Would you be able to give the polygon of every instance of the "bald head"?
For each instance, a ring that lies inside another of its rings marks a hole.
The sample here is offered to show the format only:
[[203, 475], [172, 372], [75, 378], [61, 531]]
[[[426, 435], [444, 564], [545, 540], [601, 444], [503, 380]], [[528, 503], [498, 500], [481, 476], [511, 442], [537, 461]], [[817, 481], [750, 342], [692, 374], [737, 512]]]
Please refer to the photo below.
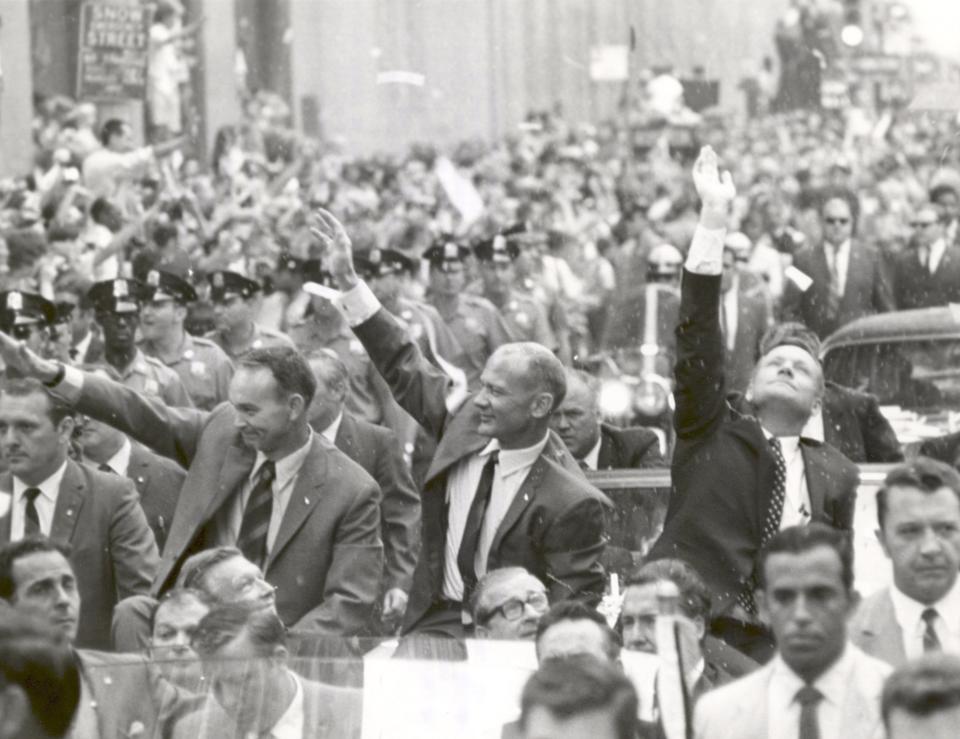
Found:
[[599, 385], [595, 378], [581, 371], [566, 369], [567, 392], [562, 402], [551, 417], [551, 427], [562, 439], [575, 458], [579, 460], [584, 459], [599, 441], [601, 416], [598, 405]]
[[549, 393], [553, 399], [552, 411], [562, 403], [567, 391], [566, 373], [563, 365], [553, 352], [541, 344], [534, 342], [515, 342], [503, 345], [494, 352], [489, 361], [506, 360], [518, 370], [528, 389], [538, 393]]

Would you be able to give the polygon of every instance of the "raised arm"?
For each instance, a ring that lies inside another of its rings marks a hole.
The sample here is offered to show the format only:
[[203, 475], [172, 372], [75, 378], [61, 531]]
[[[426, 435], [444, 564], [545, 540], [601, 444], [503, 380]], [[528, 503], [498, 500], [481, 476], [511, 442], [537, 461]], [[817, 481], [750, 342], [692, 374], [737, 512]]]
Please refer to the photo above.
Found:
[[729, 173], [720, 174], [716, 155], [710, 147], [703, 147], [694, 167], [693, 178], [702, 203], [699, 223], [688, 254], [683, 275], [679, 319], [676, 330], [677, 342], [675, 427], [679, 438], [701, 438], [711, 433], [721, 423], [725, 412], [724, 353], [719, 313], [724, 234], [730, 205], [736, 193]]

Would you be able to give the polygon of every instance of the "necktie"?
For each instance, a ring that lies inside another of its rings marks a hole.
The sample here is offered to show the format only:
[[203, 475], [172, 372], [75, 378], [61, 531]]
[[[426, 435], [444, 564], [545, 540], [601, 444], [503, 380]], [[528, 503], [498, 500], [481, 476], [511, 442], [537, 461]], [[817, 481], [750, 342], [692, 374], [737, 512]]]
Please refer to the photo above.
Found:
[[237, 545], [248, 560], [262, 567], [266, 558], [267, 537], [273, 505], [272, 484], [275, 478], [275, 467], [273, 461], [267, 460], [261, 466], [257, 474], [257, 479], [248, 499], [243, 515]]
[[108, 473], [116, 474], [115, 470], [107, 463], [102, 463], [98, 465], [98, 470]]
[[26, 502], [25, 510], [24, 533], [24, 537], [42, 535], [38, 513], [35, 504], [36, 499], [41, 493], [39, 488], [32, 487], [25, 489], [23, 495]]
[[810, 685], [806, 685], [797, 692], [796, 699], [801, 707], [798, 739], [820, 739], [818, 716], [818, 704], [823, 698], [822, 692]]
[[784, 505], [786, 490], [786, 464], [783, 454], [781, 444], [777, 438], [773, 437], [769, 441], [775, 464], [774, 483], [762, 530], [761, 545], [765, 544], [779, 531]]
[[468, 600], [469, 596], [477, 582], [477, 575], [475, 565], [475, 559], [481, 531], [492, 492], [495, 467], [498, 463], [498, 452], [494, 451], [490, 456], [483, 468], [479, 482], [469, 510], [460, 547], [458, 551], [457, 564], [464, 583], [464, 603]]
[[940, 640], [935, 629], [935, 622], [938, 616], [938, 612], [933, 608], [926, 608], [920, 616], [925, 623], [925, 629], [923, 635], [923, 649], [924, 653], [936, 651], [941, 651], [942, 647]]

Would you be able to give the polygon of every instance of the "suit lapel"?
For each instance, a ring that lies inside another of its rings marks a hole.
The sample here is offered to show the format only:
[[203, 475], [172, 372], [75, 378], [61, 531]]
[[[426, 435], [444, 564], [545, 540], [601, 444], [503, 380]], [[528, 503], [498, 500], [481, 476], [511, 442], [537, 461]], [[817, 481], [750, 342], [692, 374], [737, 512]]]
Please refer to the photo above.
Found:
[[458, 461], [484, 448], [490, 439], [481, 435], [476, 432], [476, 422], [469, 426], [459, 420], [462, 414], [458, 414], [449, 428], [442, 436], [426, 477], [427, 484]]
[[264, 565], [264, 571], [268, 572], [272, 563], [302, 525], [310, 513], [323, 497], [321, 489], [326, 476], [328, 461], [328, 455], [318, 434], [314, 434], [311, 448], [301, 467], [285, 511], [275, 540]]
[[506, 534], [516, 523], [525, 509], [529, 506], [537, 493], [546, 471], [546, 463], [541, 454], [533, 464], [526, 478], [514, 497], [503, 518], [497, 530], [489, 552], [496, 552]]
[[50, 532], [50, 539], [57, 541], [71, 542], [80, 513], [85, 501], [87, 488], [82, 471], [74, 461], [68, 460], [60, 486]]
[[217, 487], [199, 520], [194, 522], [195, 526], [200, 526], [212, 516], [223, 504], [230, 495], [239, 490], [245, 478], [250, 475], [256, 456], [255, 451], [242, 443], [241, 439], [237, 437], [234, 442], [227, 450], [223, 465], [220, 470]]
[[902, 630], [896, 618], [888, 589], [873, 605], [869, 613], [865, 614], [860, 631], [860, 637], [867, 653], [890, 664], [897, 666], [906, 662], [906, 654], [904, 648]]

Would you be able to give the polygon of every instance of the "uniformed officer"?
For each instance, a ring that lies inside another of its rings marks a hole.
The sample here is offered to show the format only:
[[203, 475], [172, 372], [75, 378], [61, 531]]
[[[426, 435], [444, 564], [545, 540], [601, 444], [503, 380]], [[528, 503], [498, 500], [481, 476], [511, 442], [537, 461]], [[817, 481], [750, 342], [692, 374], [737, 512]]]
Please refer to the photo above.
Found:
[[486, 298], [465, 293], [467, 279], [465, 261], [470, 255], [470, 250], [445, 236], [424, 252], [423, 257], [430, 264], [428, 298], [446, 324], [458, 339], [464, 351], [463, 363], [459, 365], [466, 373], [469, 387], [474, 390], [479, 386], [481, 374], [490, 355], [500, 346], [513, 340], [509, 329], [498, 309]]
[[209, 410], [228, 399], [228, 387], [234, 371], [232, 362], [222, 349], [209, 339], [191, 336], [184, 328], [188, 303], [196, 299], [196, 292], [188, 282], [170, 273], [151, 269], [146, 276], [141, 323], [141, 347], [146, 354], [156, 358], [178, 374], [194, 404], [199, 408]]
[[261, 289], [259, 283], [234, 271], [218, 271], [209, 275], [210, 293], [217, 328], [205, 337], [216, 343], [233, 360], [250, 350], [277, 346], [294, 347], [290, 337], [279, 331], [264, 328], [254, 321], [260, 307]]
[[498, 308], [506, 323], [514, 341], [534, 341], [556, 351], [557, 341], [549, 323], [546, 308], [532, 297], [517, 290], [516, 285], [516, 272], [514, 262], [520, 256], [521, 250], [517, 239], [511, 237], [513, 233], [505, 232], [475, 244], [474, 250], [479, 266], [483, 296]]
[[274, 288], [273, 292], [262, 300], [257, 319], [257, 323], [272, 330], [289, 332], [291, 327], [296, 325], [304, 319], [310, 302], [310, 296], [302, 290], [304, 279], [304, 271], [305, 260], [298, 258], [287, 252], [279, 254], [272, 278]]
[[0, 293], [0, 329], [17, 339], [25, 342], [28, 348], [42, 356], [48, 356], [50, 349], [50, 327], [54, 325], [57, 315], [55, 305], [38, 294], [14, 290]]
[[158, 360], [147, 356], [137, 347], [136, 336], [140, 315], [141, 303], [145, 296], [145, 289], [142, 283], [126, 279], [114, 279], [95, 283], [88, 292], [88, 298], [94, 307], [96, 321], [100, 325], [103, 336], [103, 359], [118, 371], [124, 385], [144, 394], [157, 397], [170, 406], [193, 407], [193, 403], [178, 374]]

